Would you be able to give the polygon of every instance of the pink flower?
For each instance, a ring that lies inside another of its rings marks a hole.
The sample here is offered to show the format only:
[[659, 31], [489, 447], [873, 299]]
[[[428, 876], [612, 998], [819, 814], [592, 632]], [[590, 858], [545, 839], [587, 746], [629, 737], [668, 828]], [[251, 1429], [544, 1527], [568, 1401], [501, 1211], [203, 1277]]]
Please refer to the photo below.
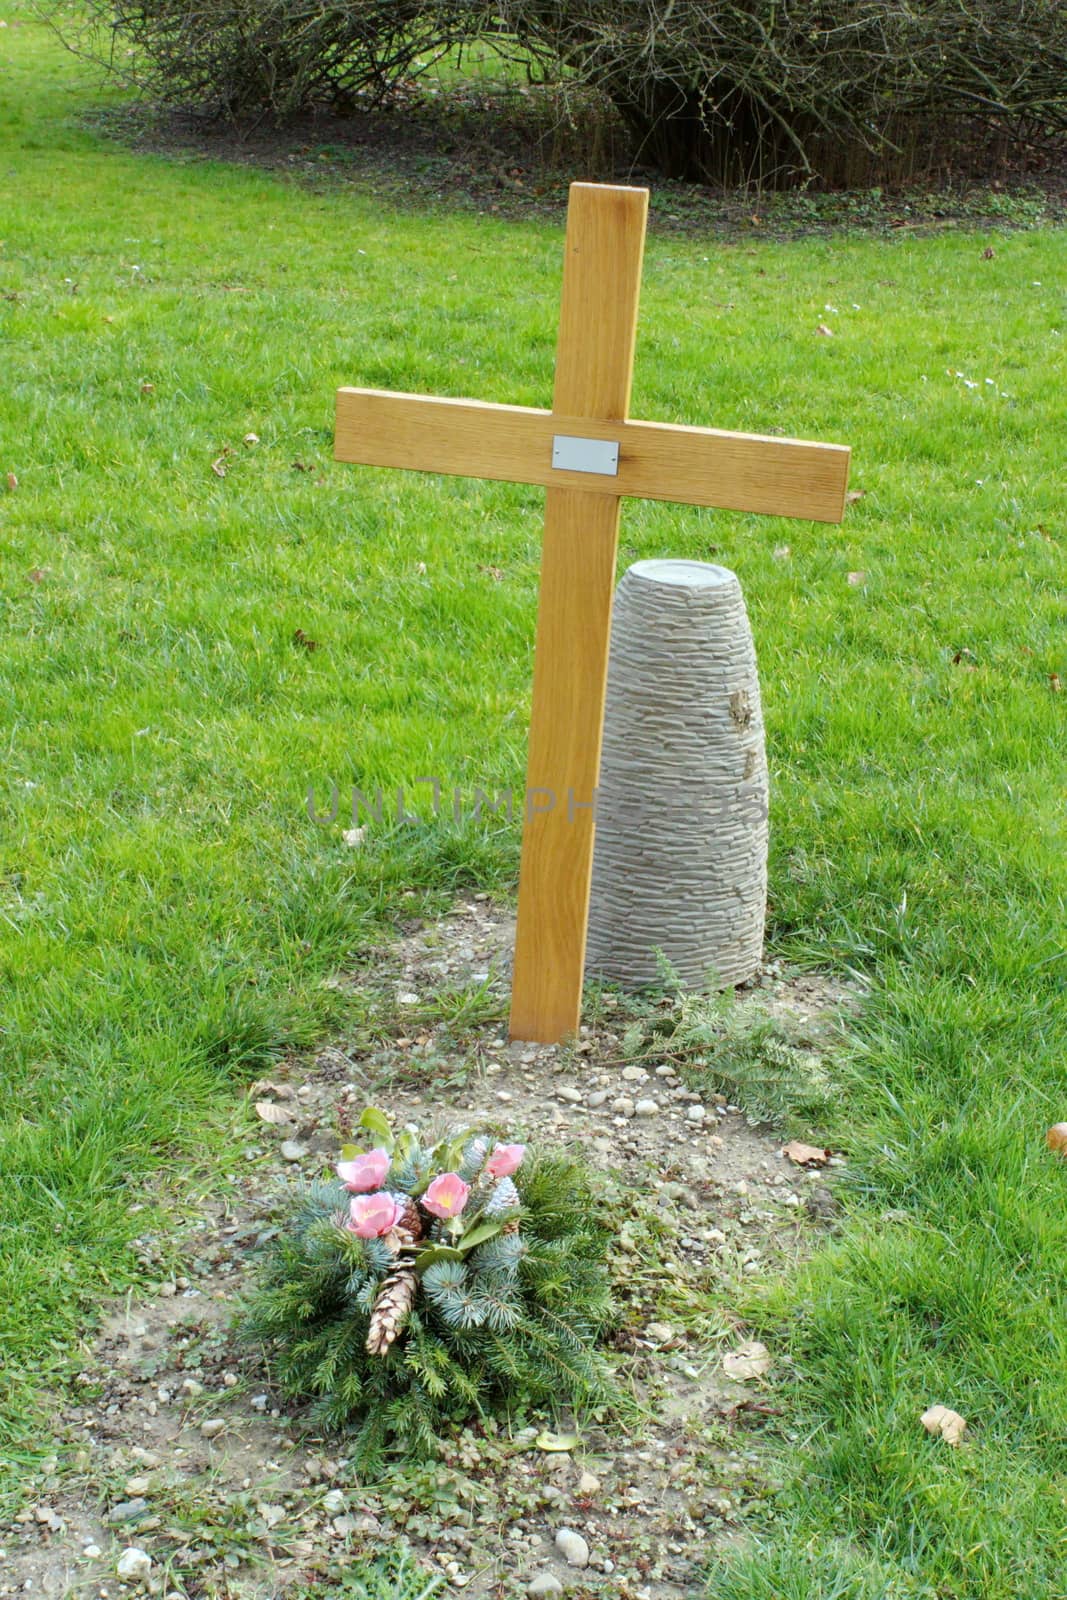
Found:
[[397, 1225], [403, 1214], [403, 1209], [391, 1195], [385, 1192], [355, 1195], [350, 1202], [350, 1219], [347, 1226], [356, 1236], [365, 1239], [381, 1237]]
[[390, 1168], [391, 1158], [384, 1149], [378, 1148], [337, 1164], [336, 1171], [350, 1193], [362, 1193], [380, 1188]]
[[428, 1212], [444, 1220], [449, 1220], [457, 1216], [463, 1211], [470, 1193], [469, 1186], [454, 1172], [447, 1172], [436, 1177], [428, 1187], [422, 1198], [422, 1204]]
[[521, 1144], [496, 1144], [488, 1159], [485, 1169], [487, 1175], [494, 1178], [510, 1177], [519, 1167], [524, 1157], [526, 1146]]

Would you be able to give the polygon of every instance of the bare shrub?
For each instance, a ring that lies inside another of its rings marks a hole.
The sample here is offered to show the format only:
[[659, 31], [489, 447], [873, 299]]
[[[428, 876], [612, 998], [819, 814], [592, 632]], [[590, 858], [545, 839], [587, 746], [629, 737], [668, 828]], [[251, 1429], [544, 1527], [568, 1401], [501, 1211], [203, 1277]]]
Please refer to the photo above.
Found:
[[1058, 0], [841, 0], [833, 4], [805, 0], [504, 0], [498, 9], [503, 24], [535, 54], [548, 56], [609, 95], [637, 139], [639, 158], [672, 176], [701, 181], [779, 183], [815, 175], [846, 176], [857, 151], [890, 165], [894, 155], [920, 161], [922, 139], [990, 126], [1008, 140], [1025, 140], [1067, 130], [1067, 8]]

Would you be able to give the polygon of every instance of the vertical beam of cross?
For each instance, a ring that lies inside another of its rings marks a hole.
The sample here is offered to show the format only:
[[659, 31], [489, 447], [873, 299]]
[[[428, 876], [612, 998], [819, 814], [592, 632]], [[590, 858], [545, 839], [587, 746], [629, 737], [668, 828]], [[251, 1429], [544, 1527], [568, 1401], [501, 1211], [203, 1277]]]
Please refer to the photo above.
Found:
[[[512, 1038], [554, 1042], [579, 1026], [594, 835], [592, 803], [598, 779], [619, 523], [620, 496], [565, 487], [547, 489], [535, 662], [510, 1027]], [[553, 413], [566, 418], [624, 421], [629, 409], [648, 193], [634, 188], [573, 185], [568, 213]]]

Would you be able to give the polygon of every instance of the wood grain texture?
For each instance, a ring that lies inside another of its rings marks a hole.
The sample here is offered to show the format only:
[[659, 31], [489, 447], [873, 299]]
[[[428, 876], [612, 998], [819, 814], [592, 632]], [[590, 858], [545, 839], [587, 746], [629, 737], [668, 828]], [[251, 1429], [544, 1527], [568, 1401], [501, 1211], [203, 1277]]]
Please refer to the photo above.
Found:
[[[844, 512], [850, 453], [848, 447], [713, 429], [636, 421], [621, 422], [513, 406], [343, 387], [337, 394], [335, 456], [342, 461], [575, 489], [586, 493], [645, 498], [826, 522], [841, 522]], [[552, 467], [552, 439], [556, 433], [619, 441], [619, 471], [615, 477], [558, 470]]]
[[[554, 1043], [578, 1030], [580, 1015], [594, 830], [592, 811], [576, 809], [592, 800], [598, 778], [618, 534], [619, 496], [592, 492], [585, 488], [550, 488], [546, 505], [527, 779], [527, 814], [523, 836], [510, 1028], [512, 1038]], [[629, 404], [648, 195], [646, 190], [573, 184], [570, 192], [553, 411], [569, 418], [624, 419]], [[552, 809], [532, 811], [539, 790], [552, 792]]]
[[594, 836], [594, 814], [590, 807], [598, 781], [611, 614], [615, 582], [619, 501], [570, 489], [555, 489], [547, 497], [537, 629], [510, 1026], [511, 1038], [554, 1044], [579, 1027]]

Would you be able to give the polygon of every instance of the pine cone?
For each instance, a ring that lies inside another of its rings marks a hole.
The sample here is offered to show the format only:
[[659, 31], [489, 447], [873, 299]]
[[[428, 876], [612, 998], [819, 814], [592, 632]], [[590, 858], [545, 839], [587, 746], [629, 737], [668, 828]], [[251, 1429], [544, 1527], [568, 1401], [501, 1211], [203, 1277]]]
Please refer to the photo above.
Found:
[[[396, 1226], [404, 1236], [403, 1243], [416, 1242], [422, 1237], [424, 1230], [424, 1221], [416, 1201], [410, 1196], [397, 1192], [391, 1197], [404, 1208]], [[410, 1234], [410, 1240], [406, 1237]]]
[[413, 1262], [400, 1261], [383, 1279], [371, 1314], [366, 1349], [372, 1355], [384, 1355], [396, 1339], [413, 1305], [417, 1288], [417, 1276]]

